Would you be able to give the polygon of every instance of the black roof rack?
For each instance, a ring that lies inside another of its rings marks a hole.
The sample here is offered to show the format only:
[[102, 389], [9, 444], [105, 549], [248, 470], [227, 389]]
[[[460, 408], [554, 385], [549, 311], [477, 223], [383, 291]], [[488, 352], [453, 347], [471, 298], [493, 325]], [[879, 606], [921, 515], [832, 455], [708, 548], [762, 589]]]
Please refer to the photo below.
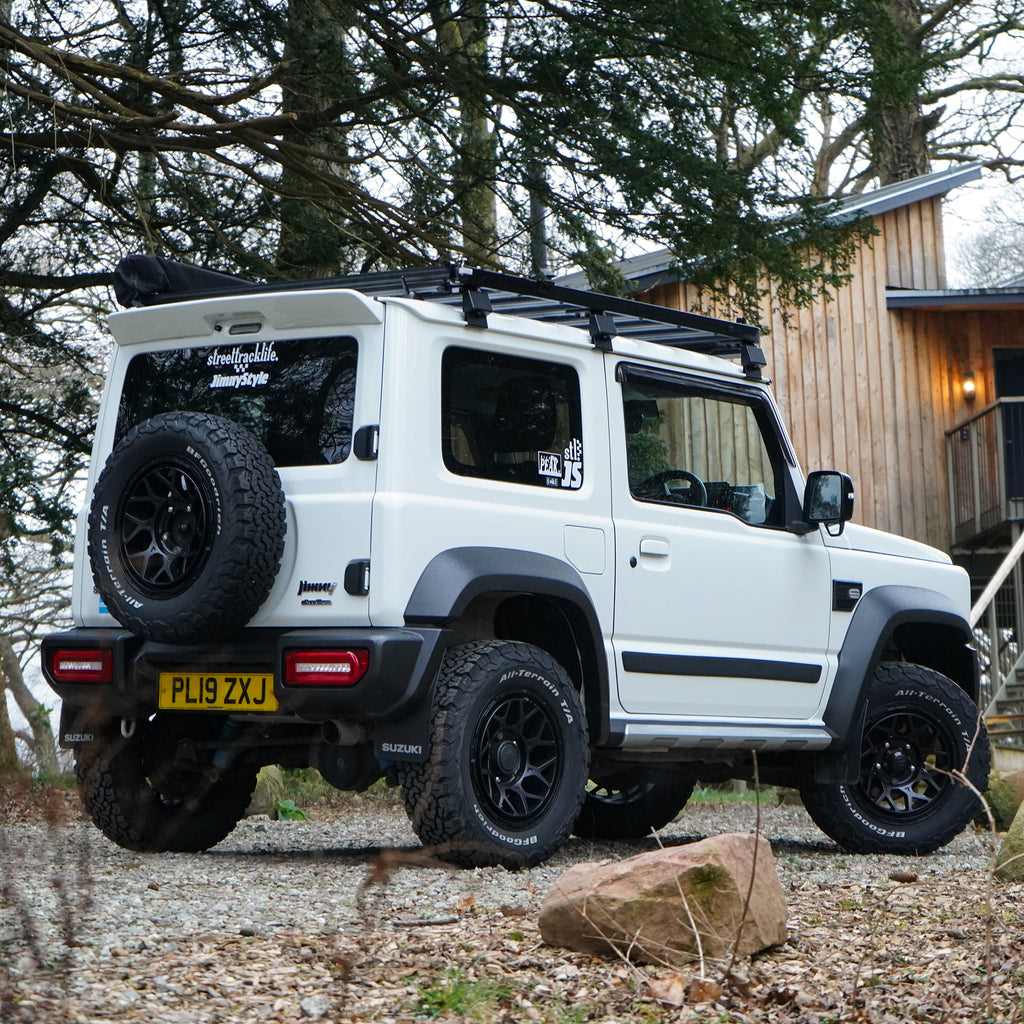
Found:
[[739, 358], [747, 375], [758, 379], [765, 359], [760, 346], [760, 332], [755, 326], [649, 304], [635, 300], [560, 286], [556, 283], [454, 264], [290, 282], [262, 284], [170, 261], [158, 256], [138, 255], [121, 260], [114, 272], [115, 295], [123, 307], [144, 306], [246, 293], [265, 293], [337, 288], [354, 289], [370, 296], [403, 296], [461, 306], [469, 325], [486, 328], [488, 313], [497, 312], [587, 329], [596, 347], [608, 349], [616, 335], [728, 358]]

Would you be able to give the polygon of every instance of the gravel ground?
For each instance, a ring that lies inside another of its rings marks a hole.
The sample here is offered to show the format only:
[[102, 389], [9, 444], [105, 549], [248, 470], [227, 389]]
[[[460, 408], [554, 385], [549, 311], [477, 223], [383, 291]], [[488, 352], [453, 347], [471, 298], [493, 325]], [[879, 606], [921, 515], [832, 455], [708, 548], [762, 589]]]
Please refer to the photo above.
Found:
[[[655, 998], [696, 973], [645, 969], [546, 947], [535, 928], [543, 896], [568, 866], [583, 860], [619, 858], [653, 847], [653, 841], [610, 844], [574, 840], [538, 869], [513, 873], [502, 869], [452, 870], [427, 862], [400, 808], [368, 800], [330, 820], [285, 823], [249, 818], [216, 848], [202, 855], [139, 855], [116, 847], [82, 820], [0, 825], [0, 856], [5, 867], [0, 899], [0, 1021], [159, 1021], [426, 1020], [745, 1020], [938, 1019], [1019, 1019], [1024, 991], [1024, 887], [990, 885], [990, 837], [969, 831], [938, 853], [924, 858], [847, 856], [821, 835], [800, 807], [761, 808], [760, 830], [771, 840], [791, 916], [791, 942], [744, 967], [713, 1005]], [[665, 845], [756, 827], [755, 806], [693, 804], [661, 836]]]

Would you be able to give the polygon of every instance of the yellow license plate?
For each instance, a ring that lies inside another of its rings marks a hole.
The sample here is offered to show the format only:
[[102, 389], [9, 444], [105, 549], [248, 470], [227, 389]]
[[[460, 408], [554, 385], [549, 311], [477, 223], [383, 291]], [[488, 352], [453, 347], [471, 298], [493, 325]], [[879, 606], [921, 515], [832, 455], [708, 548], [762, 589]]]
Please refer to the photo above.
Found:
[[260, 673], [190, 673], [161, 673], [159, 679], [158, 708], [167, 710], [275, 711], [279, 706], [273, 688], [273, 675]]

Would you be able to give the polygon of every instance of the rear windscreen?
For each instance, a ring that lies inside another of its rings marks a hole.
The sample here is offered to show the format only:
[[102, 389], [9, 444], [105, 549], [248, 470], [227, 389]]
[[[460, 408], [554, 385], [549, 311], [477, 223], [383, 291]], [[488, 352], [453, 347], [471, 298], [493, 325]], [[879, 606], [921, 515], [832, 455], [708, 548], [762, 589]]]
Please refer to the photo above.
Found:
[[343, 462], [350, 452], [356, 379], [357, 343], [353, 338], [318, 338], [180, 349], [136, 355], [129, 364], [119, 406], [115, 443], [136, 425], [157, 414], [176, 410], [212, 414], [232, 420], [252, 433], [266, 447], [277, 466], [329, 464]]

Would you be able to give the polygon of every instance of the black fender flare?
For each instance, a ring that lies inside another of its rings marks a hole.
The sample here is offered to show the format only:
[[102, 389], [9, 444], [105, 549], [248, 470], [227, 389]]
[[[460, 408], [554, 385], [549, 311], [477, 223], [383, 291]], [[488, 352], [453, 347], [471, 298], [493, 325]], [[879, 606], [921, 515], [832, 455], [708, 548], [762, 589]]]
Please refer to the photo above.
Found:
[[836, 739], [819, 760], [816, 770], [817, 781], [855, 782], [859, 772], [858, 754], [862, 732], [866, 692], [887, 649], [896, 645], [896, 632], [904, 625], [935, 627], [948, 636], [955, 636], [962, 642], [955, 647], [956, 664], [943, 663], [941, 652], [913, 659], [950, 677], [976, 702], [979, 694], [978, 664], [973, 645], [973, 632], [963, 614], [945, 594], [924, 588], [898, 585], [886, 585], [869, 590], [857, 605], [840, 651], [837, 672], [823, 716], [824, 724]]
[[580, 627], [589, 635], [588, 649], [582, 652], [585, 666], [583, 692], [591, 740], [600, 744], [607, 739], [609, 731], [609, 677], [600, 622], [588, 590], [580, 574], [568, 563], [555, 557], [528, 550], [468, 546], [448, 550], [435, 555], [424, 569], [408, 601], [404, 615], [408, 626], [449, 627], [459, 619], [475, 599], [492, 594], [527, 594], [549, 597], [573, 608], [577, 614]]

